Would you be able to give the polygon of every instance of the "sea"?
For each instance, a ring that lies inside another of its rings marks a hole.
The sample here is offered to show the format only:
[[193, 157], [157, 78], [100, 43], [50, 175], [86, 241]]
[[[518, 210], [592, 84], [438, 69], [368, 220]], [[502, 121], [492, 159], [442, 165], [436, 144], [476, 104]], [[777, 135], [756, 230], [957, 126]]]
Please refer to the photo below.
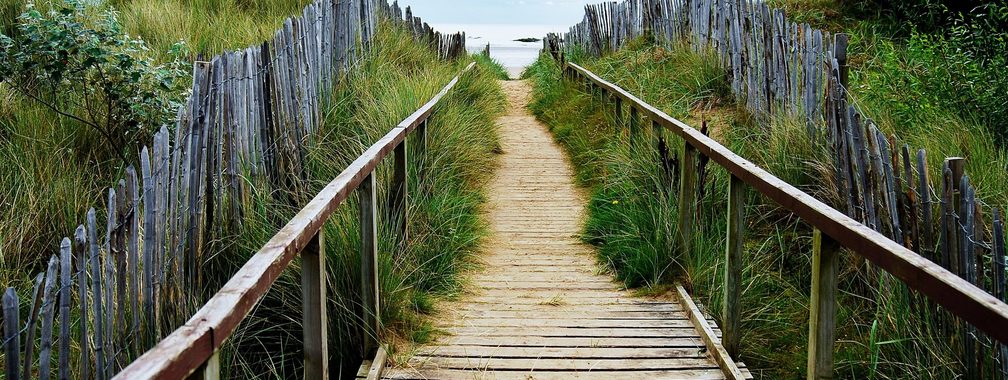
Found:
[[520, 42], [515, 40], [525, 38], [534, 38], [541, 39], [549, 33], [561, 33], [567, 31], [568, 27], [559, 25], [523, 25], [501, 24], [436, 24], [431, 26], [443, 33], [453, 33], [459, 31], [465, 31], [467, 39], [466, 44], [468, 50], [473, 53], [481, 52], [489, 42], [491, 57], [504, 66], [508, 70], [512, 77], [519, 77], [522, 71], [536, 60], [542, 48], [542, 42]]

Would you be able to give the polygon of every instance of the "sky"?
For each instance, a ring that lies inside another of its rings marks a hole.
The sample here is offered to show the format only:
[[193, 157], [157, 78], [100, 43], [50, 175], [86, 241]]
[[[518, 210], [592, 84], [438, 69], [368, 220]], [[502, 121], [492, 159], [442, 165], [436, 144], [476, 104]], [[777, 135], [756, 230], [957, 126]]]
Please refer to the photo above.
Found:
[[585, 4], [599, 2], [599, 0], [590, 1], [586, 0], [399, 0], [400, 7], [412, 6], [415, 15], [432, 24], [453, 24], [458, 25], [487, 24], [534, 25], [558, 25], [569, 26], [581, 21]]

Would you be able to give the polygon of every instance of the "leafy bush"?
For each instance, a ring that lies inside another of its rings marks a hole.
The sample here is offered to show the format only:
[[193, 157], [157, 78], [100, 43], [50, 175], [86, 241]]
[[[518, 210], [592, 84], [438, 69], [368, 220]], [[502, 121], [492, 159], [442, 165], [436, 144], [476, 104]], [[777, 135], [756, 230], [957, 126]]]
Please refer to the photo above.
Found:
[[183, 61], [177, 59], [184, 52], [185, 46], [178, 43], [173, 50], [176, 59], [161, 65], [154, 64], [143, 41], [125, 35], [113, 11], [104, 11], [97, 14], [79, 0], [64, 0], [43, 13], [30, 2], [19, 17], [14, 34], [0, 34], [0, 79], [19, 94], [41, 104], [57, 114], [79, 123], [100, 136], [107, 156], [117, 155], [125, 159], [125, 151], [150, 135], [150, 130], [170, 121], [179, 105], [183, 78], [187, 75]]

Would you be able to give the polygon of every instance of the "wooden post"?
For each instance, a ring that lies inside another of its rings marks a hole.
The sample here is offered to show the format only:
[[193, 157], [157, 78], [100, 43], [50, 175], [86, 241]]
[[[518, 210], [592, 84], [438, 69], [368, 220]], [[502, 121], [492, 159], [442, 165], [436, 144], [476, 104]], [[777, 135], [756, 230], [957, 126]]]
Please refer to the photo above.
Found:
[[57, 276], [59, 275], [60, 262], [58, 256], [52, 256], [48, 264], [43, 294], [43, 301], [41, 309], [41, 327], [39, 365], [39, 379], [44, 380], [48, 380], [51, 375], [51, 362], [53, 338], [54, 311], [57, 300], [57, 293], [55, 290], [59, 280]]
[[638, 109], [634, 106], [630, 104], [630, 118], [629, 123], [630, 135], [632, 136], [638, 132], [639, 126], [639, 116]]
[[90, 346], [87, 342], [89, 338], [87, 323], [89, 310], [87, 297], [88, 289], [86, 277], [89, 271], [89, 267], [87, 233], [84, 226], [80, 224], [75, 231], [74, 238], [74, 249], [77, 253], [78, 271], [77, 270], [78, 292], [78, 301], [80, 305], [80, 319], [78, 340], [80, 347], [79, 375], [81, 379], [90, 379], [90, 359], [91, 357]]
[[363, 310], [362, 320], [364, 321], [364, 349], [365, 355], [370, 355], [377, 347], [377, 338], [380, 314], [377, 263], [377, 240], [375, 196], [376, 185], [374, 173], [370, 173], [359, 186], [358, 191], [360, 197], [359, 206], [360, 210], [361, 246], [360, 256], [361, 262], [361, 298]]
[[72, 277], [72, 241], [68, 238], [64, 238], [61, 243], [60, 268], [60, 274], [59, 299], [60, 307], [59, 311], [60, 317], [60, 334], [57, 342], [59, 346], [59, 356], [58, 379], [69, 379], [70, 333], [71, 328], [70, 321], [70, 306], [73, 288]]
[[14, 288], [7, 288], [2, 299], [3, 314], [4, 346], [6, 370], [6, 379], [15, 380], [19, 379], [19, 365], [20, 341], [19, 318], [19, 299]]
[[739, 327], [740, 309], [740, 297], [743, 245], [745, 230], [745, 218], [744, 214], [746, 191], [744, 182], [732, 175], [729, 181], [727, 223], [727, 235], [725, 263], [724, 296], [722, 329], [723, 333], [722, 344], [731, 357], [738, 357], [740, 337]]
[[327, 285], [324, 231], [324, 226], [312, 239], [301, 253], [302, 267], [303, 325], [305, 359], [304, 378], [309, 379], [327, 379], [329, 375], [328, 370], [328, 358], [326, 290]]
[[622, 99], [618, 96], [614, 96], [614, 122], [617, 127], [621, 130], [623, 126], [623, 114]]
[[950, 157], [945, 160], [952, 173], [953, 196], [952, 205], [957, 215], [960, 212], [962, 199], [961, 188], [961, 181], [964, 174], [965, 158], [961, 157]]
[[408, 165], [407, 161], [408, 155], [406, 139], [404, 140], [394, 149], [394, 170], [392, 182], [389, 206], [389, 218], [392, 222], [395, 230], [399, 233], [400, 240], [404, 245], [408, 238]]
[[[416, 150], [415, 154], [418, 160], [418, 169], [421, 169], [425, 166], [421, 164], [426, 161], [427, 139], [427, 127], [428, 121], [424, 119], [417, 127], [415, 131], [416, 146], [415, 150]], [[418, 176], [422, 178], [423, 174], [422, 170], [417, 170]]]
[[824, 235], [816, 228], [813, 233], [812, 280], [810, 310], [807, 379], [833, 379], [835, 331], [835, 301], [837, 286], [838, 246], [829, 236]]
[[219, 351], [217, 351], [204, 363], [186, 378], [189, 380], [220, 380], [220, 366]]
[[694, 216], [694, 211], [696, 192], [696, 174], [695, 170], [697, 166], [697, 150], [688, 143], [684, 141], [684, 146], [680, 171], [680, 182], [678, 212], [678, 224], [682, 250], [684, 254], [690, 252], [691, 247]]

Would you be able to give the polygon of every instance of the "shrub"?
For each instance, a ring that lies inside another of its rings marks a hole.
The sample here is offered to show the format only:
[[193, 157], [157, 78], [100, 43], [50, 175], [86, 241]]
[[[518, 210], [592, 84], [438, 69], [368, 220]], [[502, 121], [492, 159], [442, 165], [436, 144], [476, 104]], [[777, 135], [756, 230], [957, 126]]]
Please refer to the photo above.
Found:
[[150, 135], [152, 129], [169, 122], [177, 109], [182, 93], [182, 80], [186, 75], [184, 62], [178, 59], [184, 52], [185, 46], [178, 43], [172, 51], [176, 59], [161, 65], [154, 64], [143, 41], [125, 35], [113, 11], [104, 11], [97, 14], [79, 0], [64, 0], [43, 13], [30, 2], [19, 17], [14, 33], [0, 35], [0, 79], [17, 93], [42, 105], [65, 118], [80, 123], [106, 143], [100, 144], [106, 157], [117, 156], [126, 158], [125, 152]]

